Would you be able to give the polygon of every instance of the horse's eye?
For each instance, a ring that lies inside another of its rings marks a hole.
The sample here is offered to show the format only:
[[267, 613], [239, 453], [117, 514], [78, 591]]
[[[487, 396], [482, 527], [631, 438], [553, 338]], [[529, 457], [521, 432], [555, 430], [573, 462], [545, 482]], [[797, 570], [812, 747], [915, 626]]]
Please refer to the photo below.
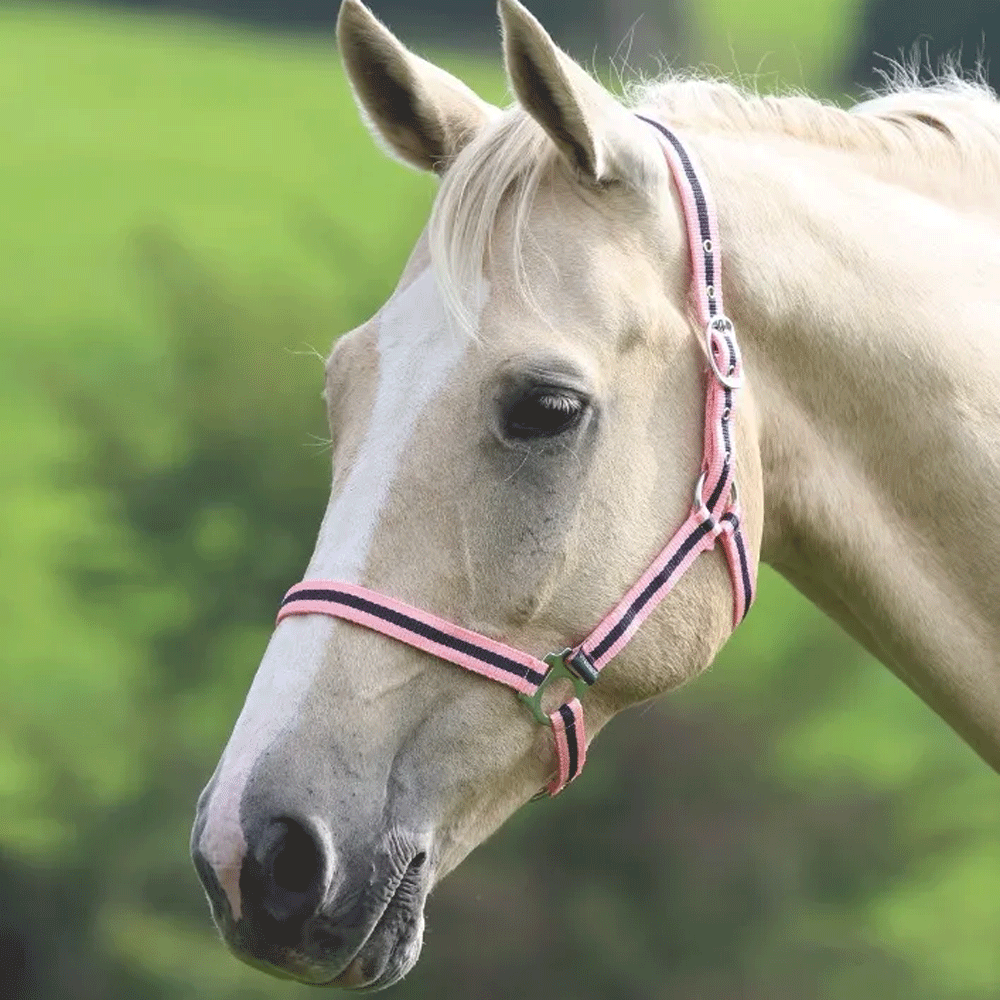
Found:
[[527, 392], [510, 405], [503, 418], [503, 432], [508, 439], [525, 441], [533, 439], [554, 437], [567, 431], [577, 424], [585, 409], [584, 401], [573, 393], [549, 387], [538, 387]]

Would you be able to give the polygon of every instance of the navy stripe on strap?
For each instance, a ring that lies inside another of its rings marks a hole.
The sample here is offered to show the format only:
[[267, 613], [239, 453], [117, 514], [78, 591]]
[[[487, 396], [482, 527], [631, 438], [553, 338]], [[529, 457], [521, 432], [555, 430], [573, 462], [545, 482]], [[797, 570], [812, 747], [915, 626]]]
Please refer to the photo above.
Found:
[[568, 768], [567, 783], [576, 776], [579, 766], [579, 753], [578, 744], [579, 736], [576, 725], [576, 717], [568, 704], [562, 704], [558, 710], [564, 724], [568, 754]]
[[740, 621], [744, 620], [749, 611], [754, 599], [753, 588], [749, 568], [749, 562], [739, 519], [736, 514], [731, 511], [722, 516], [722, 520], [730, 522], [733, 526], [733, 537], [738, 551], [740, 566], [740, 572], [746, 597], [744, 608], [740, 617]]
[[342, 605], [371, 615], [410, 632], [415, 635], [474, 658], [513, 675], [523, 678], [536, 685], [541, 685], [545, 675], [528, 666], [445, 632], [417, 619], [360, 597], [331, 589], [310, 590], [300, 590], [287, 596], [282, 602], [282, 607], [289, 603], [312, 600]]
[[617, 623], [594, 649], [589, 651], [589, 655], [595, 660], [600, 660], [626, 630], [636, 615], [656, 594], [665, 584], [680, 563], [697, 543], [710, 531], [712, 526], [710, 522], [702, 522], [690, 534], [659, 573], [653, 578], [647, 586], [636, 598]]
[[[711, 230], [708, 207], [699, 176], [692, 164], [686, 148], [672, 131], [657, 121], [638, 115], [636, 117], [657, 129], [671, 144], [677, 153], [695, 201], [704, 257], [706, 282], [710, 286], [715, 286], [714, 257], [712, 252], [703, 250], [707, 241], [711, 242]], [[717, 304], [715, 298], [709, 298], [708, 303], [710, 316], [715, 316], [717, 312]]]
[[[724, 465], [720, 476], [706, 505], [709, 510], [714, 512], [717, 504], [731, 476], [731, 460], [727, 459]], [[724, 449], [725, 455], [731, 456], [732, 452], [729, 417], [727, 416], [721, 420]], [[731, 412], [732, 404], [732, 390], [728, 387], [724, 387], [725, 410]]]

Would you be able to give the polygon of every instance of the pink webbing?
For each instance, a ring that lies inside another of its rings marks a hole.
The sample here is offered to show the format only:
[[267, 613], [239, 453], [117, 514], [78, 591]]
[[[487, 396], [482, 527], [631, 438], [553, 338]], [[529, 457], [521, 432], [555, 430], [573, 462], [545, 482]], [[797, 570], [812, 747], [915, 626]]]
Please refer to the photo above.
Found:
[[[550, 668], [546, 663], [515, 648], [454, 624], [430, 613], [360, 585], [335, 580], [308, 580], [295, 585], [285, 595], [278, 613], [276, 625], [287, 616], [318, 613], [340, 618], [381, 633], [403, 643], [507, 686], [527, 696], [536, 694]], [[554, 796], [580, 772], [586, 753], [582, 706], [577, 697], [548, 714], [557, 753], [557, 772], [545, 790]]]
[[734, 596], [734, 606], [733, 627], [738, 626], [748, 613], [754, 598], [754, 582], [749, 560], [738, 519], [738, 513], [734, 510], [722, 519], [727, 528], [720, 536], [720, 541], [727, 559]]
[[[642, 623], [669, 592], [698, 555], [714, 546], [714, 538], [710, 530], [704, 528], [704, 521], [699, 511], [695, 508], [667, 545], [623, 598], [608, 614], [580, 646], [589, 656], [597, 670], [602, 669], [632, 637]], [[630, 612], [647, 592], [647, 600]]]
[[[708, 363], [702, 469], [689, 516], [631, 589], [580, 645], [556, 658], [575, 677], [589, 685], [670, 592], [698, 555], [713, 548], [718, 538], [728, 565], [733, 592], [733, 627], [747, 614], [753, 600], [755, 570], [745, 543], [733, 481], [732, 411], [735, 393], [742, 380], [742, 364], [733, 326], [722, 310], [721, 259], [716, 215], [709, 191], [689, 150], [673, 132], [651, 119], [638, 116], [662, 134], [664, 154], [675, 183], [683, 209], [692, 264], [692, 295], [698, 320], [705, 331], [704, 346]], [[318, 613], [338, 617], [375, 631], [509, 687], [529, 699], [537, 695], [552, 674], [547, 663], [527, 653], [354, 583], [321, 580], [298, 583], [286, 594], [277, 621], [291, 615]], [[583, 768], [587, 745], [582, 704], [576, 696], [547, 715], [556, 749], [557, 770], [546, 790], [555, 795]]]
[[581, 770], [585, 761], [587, 742], [585, 738], [582, 705], [578, 698], [573, 698], [550, 715], [557, 760], [557, 772], [545, 790], [551, 797], [559, 793]]
[[289, 615], [319, 613], [341, 618], [376, 631], [529, 695], [534, 694], [549, 668], [547, 664], [531, 655], [395, 599], [361, 586], [340, 581], [308, 580], [293, 586], [285, 596], [277, 617], [278, 622]]
[[[701, 230], [704, 217], [700, 216], [698, 199], [688, 177], [687, 166], [697, 175], [701, 174], [688, 147], [679, 148], [668, 140], [663, 146], [665, 157], [671, 170], [682, 206], [687, 230], [692, 269], [692, 291], [698, 317], [704, 329], [714, 316], [723, 313], [718, 227], [717, 216], [708, 185], [702, 185], [701, 194], [707, 218], [707, 238]], [[715, 265], [711, 276], [707, 275], [706, 255]], [[706, 249], [706, 237], [710, 244]], [[683, 162], [687, 156], [688, 166]]]

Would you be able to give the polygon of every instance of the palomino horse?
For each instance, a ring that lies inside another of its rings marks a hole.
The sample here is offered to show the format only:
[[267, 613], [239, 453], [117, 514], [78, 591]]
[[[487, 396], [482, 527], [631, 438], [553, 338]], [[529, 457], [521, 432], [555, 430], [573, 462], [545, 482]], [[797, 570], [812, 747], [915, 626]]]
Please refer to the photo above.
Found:
[[1000, 766], [1000, 506], [1000, 336], [1000, 108], [984, 89], [954, 80], [924, 89], [914, 83], [846, 112], [803, 97], [757, 98], [726, 84], [680, 79], [646, 85], [625, 107], [562, 52], [517, 0], [500, 0], [506, 65], [517, 106], [500, 113], [451, 76], [411, 54], [356, 0], [343, 0], [338, 42], [362, 113], [377, 139], [399, 159], [442, 176], [433, 215], [392, 297], [373, 319], [338, 341], [328, 361], [326, 394], [335, 445], [332, 494], [305, 582], [292, 590], [224, 755], [199, 804], [192, 849], [219, 927], [235, 954], [276, 974], [349, 987], [386, 986], [417, 961], [429, 889], [539, 788], [559, 789], [579, 768], [590, 736], [622, 708], [683, 683], [710, 663], [749, 603], [758, 559], [775, 566], [903, 679], [993, 766]]

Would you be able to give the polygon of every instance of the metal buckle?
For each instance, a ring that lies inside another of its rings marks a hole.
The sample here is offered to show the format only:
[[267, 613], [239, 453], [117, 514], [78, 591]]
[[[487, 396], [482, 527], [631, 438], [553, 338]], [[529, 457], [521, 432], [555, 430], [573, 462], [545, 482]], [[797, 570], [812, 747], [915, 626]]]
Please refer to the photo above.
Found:
[[[716, 378], [723, 386], [735, 390], [742, 386], [743, 378], [740, 368], [741, 359], [739, 347], [735, 337], [735, 329], [731, 320], [726, 315], [719, 315], [710, 320], [706, 327], [705, 333], [707, 353], [710, 366]], [[728, 345], [732, 345], [736, 358], [736, 363], [732, 371], [728, 373], [723, 373], [718, 366], [713, 349], [713, 333], [719, 336]]]
[[576, 697], [580, 698], [597, 678], [598, 674], [590, 660], [582, 651], [566, 648], [562, 652], [549, 654], [543, 658], [549, 669], [533, 695], [518, 692], [518, 696], [528, 707], [537, 721], [541, 724], [551, 726], [551, 718], [542, 710], [541, 699], [546, 688], [551, 682], [564, 677], [572, 682]]

